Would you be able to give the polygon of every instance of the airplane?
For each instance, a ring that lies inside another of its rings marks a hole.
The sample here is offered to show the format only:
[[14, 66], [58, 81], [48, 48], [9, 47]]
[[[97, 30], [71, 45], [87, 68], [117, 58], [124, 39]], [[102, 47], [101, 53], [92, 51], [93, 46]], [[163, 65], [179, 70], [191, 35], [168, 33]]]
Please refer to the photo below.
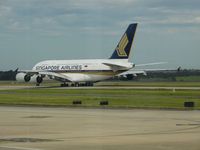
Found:
[[31, 70], [22, 70], [18, 72], [16, 76], [16, 80], [20, 82], [32, 82], [39, 86], [43, 81], [45, 77], [51, 80], [56, 80], [62, 82], [61, 86], [69, 86], [68, 83], [71, 83], [71, 86], [93, 86], [94, 83], [108, 79], [125, 72], [135, 67], [135, 63], [129, 62], [129, 57], [137, 26], [137, 22], [129, 25], [111, 56], [109, 59], [91, 59], [69, 60], [48, 60], [37, 63]]

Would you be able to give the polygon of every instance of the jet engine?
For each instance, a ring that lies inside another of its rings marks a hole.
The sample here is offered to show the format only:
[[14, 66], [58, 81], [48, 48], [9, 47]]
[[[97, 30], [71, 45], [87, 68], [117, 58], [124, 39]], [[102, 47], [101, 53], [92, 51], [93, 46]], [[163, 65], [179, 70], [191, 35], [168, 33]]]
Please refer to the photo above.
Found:
[[127, 80], [131, 80], [135, 77], [133, 76], [138, 76], [135, 74], [127, 74], [126, 76]]
[[16, 81], [21, 82], [28, 82], [35, 83], [39, 84], [43, 82], [43, 77], [39, 75], [34, 75], [32, 76], [25, 73], [18, 73], [16, 76]]

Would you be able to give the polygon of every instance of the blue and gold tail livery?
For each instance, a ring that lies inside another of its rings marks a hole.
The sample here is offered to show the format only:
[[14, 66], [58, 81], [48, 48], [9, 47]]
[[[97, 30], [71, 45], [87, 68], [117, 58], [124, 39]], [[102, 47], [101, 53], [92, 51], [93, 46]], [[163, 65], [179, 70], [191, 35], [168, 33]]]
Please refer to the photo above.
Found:
[[111, 59], [128, 59], [129, 57], [130, 52], [132, 44], [136, 30], [137, 26], [137, 23], [133, 23], [135, 24], [130, 24], [127, 29], [123, 36], [122, 37], [115, 50], [110, 58]]

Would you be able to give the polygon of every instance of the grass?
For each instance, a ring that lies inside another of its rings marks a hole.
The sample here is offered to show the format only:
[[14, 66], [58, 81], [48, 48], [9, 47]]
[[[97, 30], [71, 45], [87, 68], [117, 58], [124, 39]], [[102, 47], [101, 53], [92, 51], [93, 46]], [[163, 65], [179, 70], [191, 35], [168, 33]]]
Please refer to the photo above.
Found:
[[182, 76], [180, 77], [176, 77], [176, 80], [180, 82], [186, 81], [187, 82], [195, 82], [193, 81], [198, 82], [200, 82], [200, 76]]
[[[199, 77], [194, 78], [196, 77], [189, 78], [185, 77], [180, 77], [177, 82], [146, 82], [128, 81], [107, 81], [95, 83], [95, 86], [134, 86], [157, 87], [200, 87], [200, 82], [193, 81], [192, 79], [195, 78], [195, 79]], [[0, 86], [11, 86], [9, 85], [16, 86], [35, 86], [35, 83], [22, 83], [14, 81], [0, 81]], [[54, 81], [46, 82], [46, 81], [40, 85], [45, 86], [58, 86], [61, 84], [58, 82]], [[182, 81], [183, 79], [184, 81], [184, 82]]]
[[72, 101], [77, 100], [82, 100], [82, 106], [91, 107], [99, 107], [99, 102], [103, 100], [109, 100], [109, 107], [116, 108], [147, 108], [180, 109], [184, 109], [183, 104], [186, 101], [193, 101], [196, 105], [195, 109], [200, 109], [200, 92], [197, 90], [177, 90], [174, 92], [171, 90], [142, 90], [128, 89], [130, 90], [124, 89], [58, 89], [42, 89], [32, 89], [10, 90], [0, 90], [0, 104], [13, 105], [30, 105], [55, 106], [53, 105], [60, 106], [72, 106]]
[[100, 82], [95, 85], [100, 86], [138, 86], [145, 87], [143, 86], [148, 87], [200, 87], [200, 82], [192, 82], [194, 81], [186, 82], [179, 81], [175, 82], [142, 82], [126, 81], [120, 81], [122, 82], [117, 81], [114, 81], [110, 82]]

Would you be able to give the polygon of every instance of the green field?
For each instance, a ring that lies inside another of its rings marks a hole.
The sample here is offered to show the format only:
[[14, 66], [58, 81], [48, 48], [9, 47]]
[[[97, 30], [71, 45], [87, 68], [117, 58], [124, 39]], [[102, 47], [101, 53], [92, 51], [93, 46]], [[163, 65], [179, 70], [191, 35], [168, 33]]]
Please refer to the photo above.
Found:
[[182, 81], [191, 82], [200, 82], [200, 76], [182, 76], [180, 77], [176, 77], [176, 81], [177, 81], [184, 82]]
[[184, 82], [180, 81], [176, 82], [143, 82], [127, 81], [109, 81], [105, 82], [102, 82], [96, 83], [96, 86], [133, 86], [150, 87], [200, 87], [200, 82], [191, 82], [193, 81], [188, 82]]
[[142, 108], [165, 109], [184, 109], [183, 105], [185, 101], [191, 101], [195, 102], [195, 109], [200, 109], [200, 90], [178, 90], [174, 91], [170, 90], [151, 90], [119, 89], [62, 89], [40, 88], [36, 88], [32, 89], [8, 90], [0, 90], [0, 105], [34, 105], [39, 106], [37, 105], [44, 106], [73, 106], [71, 101], [78, 100], [82, 100], [82, 106], [87, 107], [102, 107], [98, 105], [100, 101], [105, 100], [109, 101], [109, 105], [105, 107], [116, 108]]

